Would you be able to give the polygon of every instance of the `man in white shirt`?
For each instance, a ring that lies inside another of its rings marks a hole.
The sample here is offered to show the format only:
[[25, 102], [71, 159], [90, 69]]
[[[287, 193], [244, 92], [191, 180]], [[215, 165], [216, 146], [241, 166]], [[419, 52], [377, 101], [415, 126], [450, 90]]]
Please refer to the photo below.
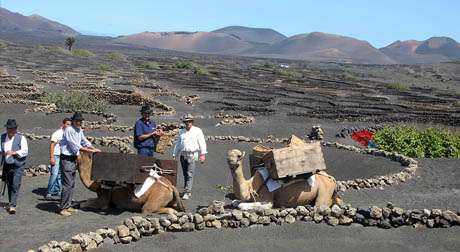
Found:
[[71, 125], [71, 118], [65, 118], [62, 122], [62, 126], [51, 135], [50, 148], [50, 166], [51, 164], [50, 176], [47, 188], [47, 193], [44, 199], [50, 200], [54, 200], [53, 196], [60, 196], [61, 192], [61, 184], [60, 161], [60, 153], [61, 155], [60, 143], [63, 137], [64, 129]]
[[190, 198], [192, 189], [193, 182], [193, 178], [196, 166], [195, 162], [199, 160], [203, 163], [205, 160], [205, 156], [207, 153], [206, 144], [202, 130], [199, 128], [192, 125], [194, 120], [192, 115], [188, 114], [183, 117], [182, 121], [185, 123], [185, 127], [179, 131], [179, 135], [173, 150], [173, 158], [179, 157], [183, 173], [184, 179], [184, 190], [183, 199], [186, 200]]
[[1, 163], [3, 163], [2, 179], [6, 184], [8, 188], [9, 204], [7, 211], [11, 214], [16, 214], [16, 208], [17, 200], [21, 184], [26, 158], [28, 154], [28, 145], [25, 137], [17, 133], [17, 128], [18, 126], [15, 119], [8, 119], [5, 125], [6, 129], [6, 133], [2, 134], [0, 140], [2, 158]]

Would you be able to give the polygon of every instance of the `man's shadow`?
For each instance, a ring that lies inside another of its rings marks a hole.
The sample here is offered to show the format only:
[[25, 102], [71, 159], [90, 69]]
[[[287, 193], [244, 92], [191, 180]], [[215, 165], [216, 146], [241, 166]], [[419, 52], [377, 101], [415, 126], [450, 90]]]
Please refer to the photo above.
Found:
[[[85, 200], [81, 201], [76, 201], [72, 202], [72, 207], [77, 209], [82, 212], [90, 212], [97, 213], [103, 215], [119, 215], [126, 211], [128, 210], [126, 210], [118, 209], [114, 207], [110, 207], [109, 209], [104, 210], [89, 208], [80, 208], [80, 206]], [[58, 204], [59, 206], [59, 201], [48, 201], [44, 199], [42, 200], [47, 202], [39, 203], [35, 207], [40, 210], [49, 212], [58, 213], [60, 210]]]
[[[43, 202], [36, 204], [36, 208], [43, 211], [52, 212], [54, 213], [59, 211], [60, 210], [58, 205], [60, 200], [57, 196], [52, 199], [45, 199], [44, 196], [47, 192], [47, 188], [37, 188], [32, 190], [32, 193], [44, 197], [39, 199], [39, 200]], [[114, 207], [110, 207], [110, 208], [106, 210], [102, 210], [90, 208], [81, 208], [80, 205], [87, 200], [83, 200], [81, 201], [73, 201], [72, 203], [72, 207], [78, 209], [82, 212], [91, 212], [98, 213], [102, 215], [118, 215], [122, 214], [125, 210], [117, 209]]]
[[37, 188], [32, 190], [32, 193], [37, 194], [35, 195], [45, 196], [47, 192], [47, 188], [45, 187], [41, 187], [43, 188]]

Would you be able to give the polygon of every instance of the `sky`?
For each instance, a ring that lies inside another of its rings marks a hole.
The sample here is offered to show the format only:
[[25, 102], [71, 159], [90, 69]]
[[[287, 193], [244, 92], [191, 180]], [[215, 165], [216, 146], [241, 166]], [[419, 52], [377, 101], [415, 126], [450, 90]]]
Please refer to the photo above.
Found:
[[367, 0], [323, 0], [319, 1], [307, 0], [284, 0], [280, 1], [262, 0], [168, 0], [164, 1], [152, 0], [81, 0], [73, 1], [51, 0], [0, 0], [1, 7], [26, 15], [37, 14], [69, 26], [80, 32], [90, 32], [114, 36], [130, 34], [147, 31], [210, 31], [232, 25], [266, 28], [271, 28], [287, 36], [317, 31], [338, 34], [368, 41], [376, 48], [383, 47], [397, 40], [406, 40], [411, 39], [424, 40], [434, 36], [448, 36], [460, 42], [460, 0]]

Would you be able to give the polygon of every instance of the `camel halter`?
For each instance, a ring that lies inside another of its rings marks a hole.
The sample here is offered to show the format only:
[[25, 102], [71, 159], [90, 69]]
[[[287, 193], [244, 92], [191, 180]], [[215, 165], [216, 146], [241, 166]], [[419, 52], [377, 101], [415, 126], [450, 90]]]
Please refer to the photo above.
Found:
[[243, 151], [241, 155], [238, 159], [238, 161], [240, 161], [244, 158], [245, 154], [245, 151]]
[[168, 188], [169, 188], [169, 186], [160, 180], [161, 175], [166, 174], [174, 174], [174, 171], [172, 170], [167, 170], [160, 168], [155, 162], [153, 165], [149, 166], [141, 166], [141, 171], [145, 172], [149, 172], [151, 177], [152, 177], [161, 184]]

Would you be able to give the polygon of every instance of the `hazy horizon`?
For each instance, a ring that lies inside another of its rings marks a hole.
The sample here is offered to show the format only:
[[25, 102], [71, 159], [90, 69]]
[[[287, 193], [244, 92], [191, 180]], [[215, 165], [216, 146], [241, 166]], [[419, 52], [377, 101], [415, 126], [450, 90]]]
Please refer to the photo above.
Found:
[[378, 3], [358, 0], [351, 3], [337, 0], [319, 2], [299, 1], [286, 1], [273, 3], [257, 0], [249, 2], [238, 0], [230, 2], [217, 2], [208, 0], [189, 2], [171, 1], [154, 3], [144, 0], [140, 0], [135, 3], [127, 3], [123, 1], [93, 1], [83, 0], [76, 2], [65, 2], [54, 0], [2, 0], [0, 5], [8, 10], [26, 15], [37, 14], [69, 26], [81, 33], [117, 36], [149, 31], [210, 31], [232, 25], [273, 29], [287, 36], [317, 31], [353, 37], [362, 40], [369, 41], [374, 47], [381, 48], [397, 40], [425, 40], [434, 36], [446, 36], [460, 41], [460, 19], [457, 12], [460, 8], [460, 2], [450, 1], [439, 2], [430, 0], [415, 1], [409, 0], [404, 2], [393, 0], [383, 1]]

